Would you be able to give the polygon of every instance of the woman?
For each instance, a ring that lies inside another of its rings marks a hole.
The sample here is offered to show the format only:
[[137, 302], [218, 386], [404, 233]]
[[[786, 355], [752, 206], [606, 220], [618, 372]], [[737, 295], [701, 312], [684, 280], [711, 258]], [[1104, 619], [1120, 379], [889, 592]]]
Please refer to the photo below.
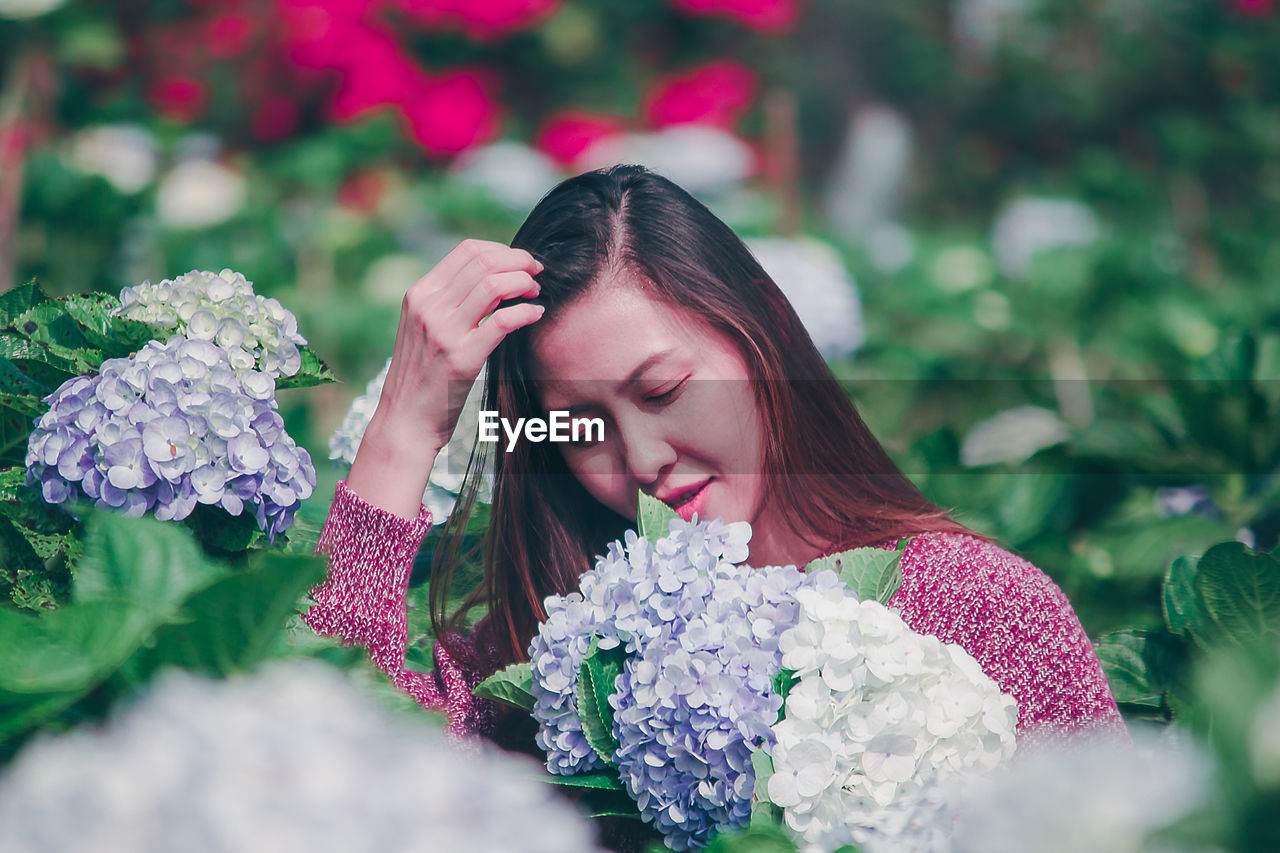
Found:
[[[542, 199], [508, 246], [471, 240], [462, 243], [407, 292], [385, 389], [347, 480], [340, 482], [318, 550], [330, 559], [330, 573], [306, 619], [315, 630], [367, 646], [373, 660], [422, 704], [447, 710], [452, 733], [498, 736], [497, 710], [469, 690], [495, 668], [526, 658], [547, 595], [569, 593], [605, 546], [633, 524], [637, 489], [663, 499], [684, 515], [752, 523], [751, 565], [804, 564], [818, 556], [856, 546], [890, 547], [912, 535], [902, 557], [903, 584], [891, 602], [913, 629], [962, 645], [1020, 706], [1019, 734], [1123, 725], [1091, 644], [1061, 591], [1035, 567], [961, 526], [919, 493], [869, 432], [779, 290], [728, 226], [676, 185], [637, 166], [619, 166], [570, 178]], [[603, 437], [568, 445], [521, 440], [495, 448], [493, 497], [484, 582], [467, 603], [487, 606], [488, 615], [468, 636], [459, 631], [463, 615], [443, 613], [462, 529], [477, 487], [474, 472], [432, 573], [432, 615], [439, 637], [434, 674], [405, 671], [405, 593], [411, 562], [432, 521], [420, 500], [434, 459], [451, 434], [467, 392], [487, 360], [486, 408], [510, 423], [556, 410], [603, 421]]]

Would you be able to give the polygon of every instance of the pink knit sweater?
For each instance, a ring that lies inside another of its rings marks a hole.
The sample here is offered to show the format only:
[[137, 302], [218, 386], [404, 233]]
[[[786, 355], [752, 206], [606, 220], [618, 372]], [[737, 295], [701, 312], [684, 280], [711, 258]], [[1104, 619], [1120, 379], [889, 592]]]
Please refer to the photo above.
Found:
[[[1094, 649], [1065, 596], [1051, 580], [1031, 564], [997, 546], [971, 536], [938, 533], [914, 536], [901, 558], [902, 585], [890, 603], [913, 629], [960, 645], [972, 654], [987, 674], [1016, 699], [1019, 709], [1018, 734], [1063, 732], [1101, 726], [1123, 734], [1124, 727]], [[412, 562], [432, 522], [425, 505], [415, 520], [406, 520], [367, 503], [348, 488], [340, 480], [317, 550], [330, 560], [327, 580], [311, 591], [316, 603], [303, 618], [318, 633], [365, 646], [372, 661], [423, 706], [448, 712], [449, 731], [456, 736], [493, 734], [496, 717], [492, 703], [472, 697], [470, 691], [484, 675], [457, 663], [439, 643], [434, 650], [435, 672], [423, 673], [405, 669], [407, 634], [406, 592]]]

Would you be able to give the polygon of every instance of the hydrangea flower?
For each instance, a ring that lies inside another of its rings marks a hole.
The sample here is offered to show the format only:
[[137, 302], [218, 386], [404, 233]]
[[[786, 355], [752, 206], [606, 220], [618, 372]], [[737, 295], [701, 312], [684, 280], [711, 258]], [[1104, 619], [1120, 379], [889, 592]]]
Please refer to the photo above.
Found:
[[[443, 522], [452, 512], [463, 484], [466, 465], [477, 438], [486, 368], [482, 370], [472, 386], [450, 441], [442, 448], [435, 461], [422, 499], [437, 524]], [[342, 422], [329, 439], [330, 458], [350, 467], [354, 461], [364, 434], [377, 407], [391, 362], [389, 357], [382, 369], [368, 384], [364, 393], [353, 401]], [[486, 468], [477, 497], [487, 503], [491, 498], [493, 480], [492, 471]]]
[[[1134, 727], [1131, 731], [1133, 745], [1117, 744], [1113, 738], [1090, 733], [1062, 741], [1042, 741], [1005, 766], [976, 780], [953, 780], [946, 791], [949, 808], [946, 830], [952, 853], [1012, 853], [1031, 850], [1059, 853], [1168, 853], [1175, 850], [1210, 849], [1161, 836], [1159, 832], [1204, 807], [1214, 788], [1215, 763], [1204, 747], [1174, 726], [1159, 733]], [[887, 845], [871, 851], [904, 849]]]
[[258, 524], [272, 538], [290, 526], [298, 504], [313, 493], [317, 479], [309, 453], [288, 437], [274, 399], [275, 381], [270, 374], [249, 369], [235, 370], [228, 351], [205, 340], [174, 336], [165, 343], [151, 341], [133, 357], [104, 360], [97, 377], [73, 377], [44, 399], [51, 408], [38, 419], [29, 439], [26, 461], [29, 485], [39, 485], [46, 502], [59, 504], [84, 496], [96, 504], [137, 518], [152, 509], [160, 520], [182, 520], [199, 504], [216, 505], [237, 516], [251, 505]]
[[657, 635], [624, 669], [611, 702], [615, 709], [615, 734], [620, 744], [617, 759], [623, 784], [639, 805], [642, 815], [663, 833], [669, 846], [678, 851], [703, 845], [715, 830], [742, 827], [749, 821], [755, 781], [751, 753], [775, 742], [770, 727], [777, 720], [784, 701], [773, 688], [773, 679], [781, 667], [777, 632], [794, 623], [798, 615], [794, 594], [800, 589], [839, 587], [835, 572], [823, 571], [807, 575], [793, 566], [761, 568], [720, 563], [707, 573], [692, 575], [657, 605], [668, 610], [670, 630]]
[[237, 373], [256, 370], [274, 377], [293, 376], [302, 367], [299, 346], [307, 342], [298, 332], [296, 317], [277, 300], [255, 295], [252, 284], [241, 274], [225, 268], [219, 273], [195, 270], [171, 280], [126, 287], [120, 293], [121, 306], [113, 313], [127, 318], [160, 325], [176, 326], [179, 333], [193, 339], [208, 341], [228, 350], [231, 368]]
[[174, 669], [161, 674], [137, 703], [118, 711], [105, 727], [40, 737], [19, 753], [0, 779], [0, 848], [9, 853], [86, 850], [108, 853], [171, 850], [205, 853], [301, 850], [377, 853], [390, 850], [501, 853], [600, 853], [590, 823], [537, 777], [542, 772], [532, 760], [477, 743], [468, 751], [448, 743], [436, 729], [391, 713], [333, 668], [314, 660], [269, 663], [256, 674], [217, 682]]
[[583, 733], [574, 698], [579, 670], [595, 636], [603, 649], [622, 645], [635, 655], [627, 661], [610, 701], [615, 711], [613, 733], [620, 745], [616, 758], [622, 782], [645, 818], [663, 833], [669, 846], [679, 851], [704, 843], [714, 830], [743, 826], [749, 818], [754, 781], [750, 755], [757, 745], [771, 741], [770, 725], [776, 721], [782, 701], [771, 686], [779, 667], [778, 631], [796, 620], [795, 590], [805, 585], [824, 588], [840, 584], [832, 571], [807, 576], [793, 566], [758, 569], [736, 564], [746, 559], [751, 527], [746, 523], [670, 521], [670, 533], [655, 544], [629, 530], [580, 580], [580, 591], [546, 599], [547, 617], [530, 647], [539, 746], [547, 753], [548, 770], [567, 775], [604, 767]]
[[875, 601], [860, 601], [845, 588], [800, 589], [794, 595], [801, 611], [796, 622], [778, 637], [783, 667], [797, 674], [786, 700], [786, 717], [772, 727], [777, 740], [772, 752], [774, 771], [767, 784], [770, 801], [783, 808], [784, 820], [815, 851], [868, 842], [887, 825], [904, 822], [904, 813], [937, 773], [987, 772], [1014, 752], [1017, 706], [961, 647], [911, 630], [897, 614]]

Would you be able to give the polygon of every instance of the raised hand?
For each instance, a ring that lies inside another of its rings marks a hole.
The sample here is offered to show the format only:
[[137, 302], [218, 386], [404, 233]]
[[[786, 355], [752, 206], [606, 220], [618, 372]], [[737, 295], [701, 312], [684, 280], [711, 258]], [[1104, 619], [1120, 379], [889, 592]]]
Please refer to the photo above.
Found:
[[540, 289], [535, 277], [543, 267], [530, 253], [491, 241], [465, 239], [405, 293], [392, 359], [379, 402], [348, 476], [348, 487], [367, 502], [406, 518], [415, 518], [434, 460], [454, 430], [469, 391], [490, 353], [506, 335], [541, 318], [544, 308], [527, 302], [496, 308], [504, 300], [536, 297]]

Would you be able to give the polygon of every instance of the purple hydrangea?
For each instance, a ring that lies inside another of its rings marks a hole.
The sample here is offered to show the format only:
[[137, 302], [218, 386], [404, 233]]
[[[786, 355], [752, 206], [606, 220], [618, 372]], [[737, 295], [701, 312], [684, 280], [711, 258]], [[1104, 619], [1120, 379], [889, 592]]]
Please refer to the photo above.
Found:
[[97, 376], [72, 378], [43, 400], [51, 407], [38, 421], [29, 439], [26, 461], [29, 484], [39, 485], [46, 502], [59, 504], [84, 496], [99, 506], [136, 517], [152, 510], [160, 520], [180, 520], [190, 515], [197, 503], [216, 505], [238, 517], [248, 506], [271, 538], [291, 525], [298, 504], [313, 493], [317, 479], [310, 455], [287, 435], [275, 401], [275, 380], [268, 374], [252, 370], [234, 371], [227, 351], [207, 341], [174, 335], [165, 343], [151, 341], [133, 357], [105, 360]]
[[835, 586], [840, 583], [832, 571], [807, 575], [792, 566], [757, 569], [737, 564], [746, 559], [750, 525], [717, 521], [692, 523], [672, 519], [669, 534], [654, 544], [628, 530], [624, 543], [615, 541], [580, 580], [580, 592], [546, 599], [548, 614], [530, 648], [539, 746], [546, 750], [548, 770], [566, 775], [604, 767], [582, 732], [574, 695], [579, 671], [594, 636], [605, 649], [622, 644], [632, 654], [615, 683], [613, 733], [620, 745], [615, 757], [623, 784], [645, 817], [663, 833], [673, 850], [703, 845], [714, 830], [743, 826], [749, 817], [755, 782], [750, 755], [759, 744], [772, 743], [771, 725], [776, 722], [783, 700], [772, 690], [772, 680], [781, 667], [776, 637], [799, 617], [793, 593], [802, 586]]

